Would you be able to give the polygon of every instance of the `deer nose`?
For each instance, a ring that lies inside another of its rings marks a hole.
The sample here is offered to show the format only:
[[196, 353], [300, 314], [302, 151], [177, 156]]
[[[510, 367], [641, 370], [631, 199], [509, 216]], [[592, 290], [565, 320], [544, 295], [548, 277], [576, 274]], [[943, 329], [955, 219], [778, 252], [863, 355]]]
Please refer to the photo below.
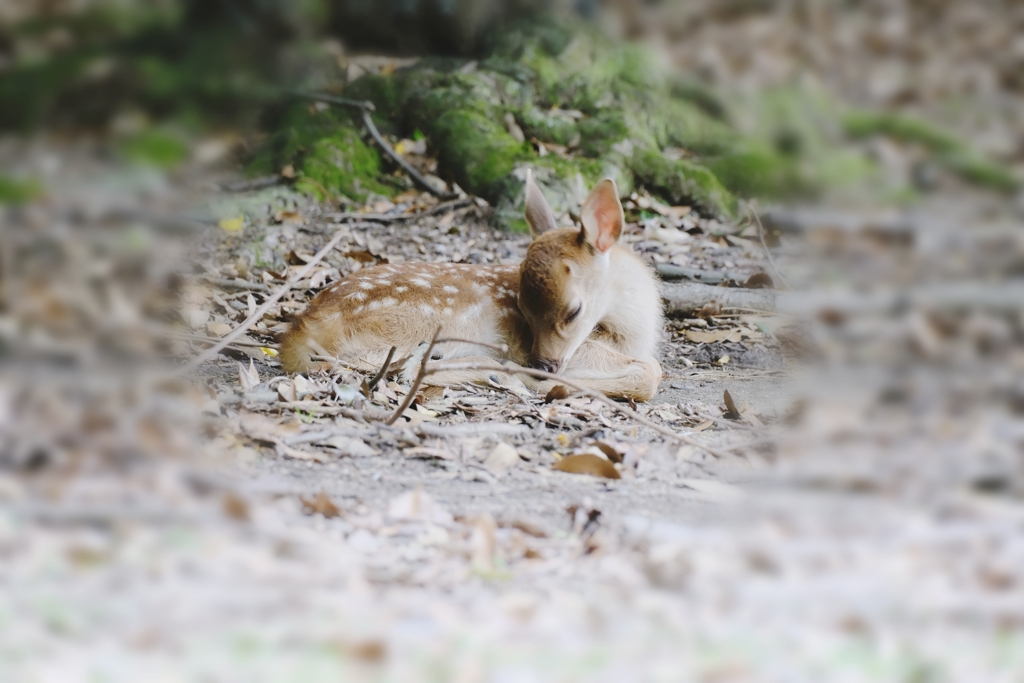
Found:
[[531, 357], [530, 362], [530, 366], [534, 369], [541, 370], [552, 374], [556, 373], [559, 367], [559, 363], [558, 361], [535, 357]]

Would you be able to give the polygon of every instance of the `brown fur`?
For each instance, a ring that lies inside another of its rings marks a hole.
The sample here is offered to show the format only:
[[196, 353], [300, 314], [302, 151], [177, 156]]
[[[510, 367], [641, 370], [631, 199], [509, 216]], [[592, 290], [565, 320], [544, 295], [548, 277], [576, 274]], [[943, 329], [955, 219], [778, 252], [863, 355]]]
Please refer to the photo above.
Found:
[[[535, 235], [522, 266], [411, 263], [379, 266], [358, 272], [319, 293], [282, 339], [280, 361], [287, 372], [300, 372], [318, 366], [311, 356], [326, 355], [363, 370], [377, 370], [392, 345], [397, 348], [396, 358], [408, 357], [440, 328], [440, 335], [508, 346], [506, 357], [519, 365], [538, 364], [557, 368], [567, 377], [614, 397], [647, 400], [653, 396], [662, 374], [654, 354], [661, 323], [660, 297], [651, 270], [630, 252], [616, 244], [623, 223], [614, 182], [602, 181], [584, 205], [582, 229], [559, 229], [538, 187], [528, 178], [526, 215]], [[429, 383], [496, 382], [521, 385], [544, 391], [553, 384], [480, 371], [453, 371], [430, 376]], [[450, 343], [435, 348], [434, 357], [466, 361], [497, 358], [497, 353], [474, 344]]]

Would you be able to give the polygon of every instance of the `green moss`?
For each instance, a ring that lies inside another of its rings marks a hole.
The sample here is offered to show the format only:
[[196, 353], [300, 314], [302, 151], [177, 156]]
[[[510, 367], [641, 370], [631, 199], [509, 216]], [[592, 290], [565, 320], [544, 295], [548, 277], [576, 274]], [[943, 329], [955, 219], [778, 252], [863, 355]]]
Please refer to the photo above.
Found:
[[580, 135], [576, 120], [566, 115], [548, 110], [543, 110], [538, 107], [530, 107], [517, 118], [520, 126], [528, 138], [535, 138], [543, 142], [549, 142], [561, 145], [568, 145]]
[[249, 168], [251, 174], [270, 174], [279, 172], [286, 165], [292, 165], [296, 173], [296, 188], [322, 200], [340, 194], [363, 201], [369, 192], [385, 195], [394, 194], [395, 188], [381, 182], [380, 158], [376, 150], [368, 146], [361, 138], [348, 113], [334, 108], [321, 109], [301, 102], [290, 107], [276, 133], [264, 144]]
[[655, 149], [642, 148], [634, 151], [629, 160], [630, 167], [638, 182], [643, 184], [651, 191], [664, 197], [674, 203], [691, 203], [697, 205], [701, 210], [710, 212], [720, 216], [729, 217], [735, 215], [736, 199], [722, 184], [713, 172], [693, 161], [685, 159], [670, 159]]
[[704, 159], [703, 163], [721, 182], [733, 192], [743, 196], [782, 199], [809, 194], [813, 186], [802, 174], [798, 159], [792, 156], [783, 155], [773, 150], [757, 146], [749, 146], [743, 149], [720, 156]]
[[438, 153], [439, 164], [451, 170], [457, 182], [466, 190], [492, 200], [497, 198], [498, 184], [508, 176], [517, 161], [524, 159], [529, 155], [528, 147], [518, 142], [495, 120], [471, 108], [449, 110], [428, 124], [422, 126]]
[[19, 179], [0, 175], [0, 205], [19, 205], [27, 203], [41, 196], [44, 192], [43, 186], [37, 181], [30, 179]]
[[181, 136], [166, 130], [154, 128], [142, 132], [121, 142], [118, 150], [120, 155], [125, 159], [166, 169], [174, 167], [183, 161], [188, 156], [188, 146]]
[[904, 142], [918, 144], [932, 152], [939, 163], [971, 183], [1003, 191], [1012, 192], [1020, 187], [1020, 181], [1007, 169], [982, 157], [967, 144], [952, 134], [942, 130], [918, 118], [885, 112], [873, 112], [857, 111], [845, 116], [843, 122], [846, 131], [851, 137], [859, 138], [874, 135], [886, 135]]

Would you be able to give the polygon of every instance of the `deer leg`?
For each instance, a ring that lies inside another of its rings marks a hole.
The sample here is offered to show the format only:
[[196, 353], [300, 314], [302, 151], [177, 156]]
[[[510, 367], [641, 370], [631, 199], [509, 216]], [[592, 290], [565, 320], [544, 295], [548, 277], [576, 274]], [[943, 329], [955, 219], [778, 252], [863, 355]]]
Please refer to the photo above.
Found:
[[[656, 394], [662, 375], [660, 364], [654, 359], [643, 360], [630, 357], [598, 342], [587, 340], [576, 352], [563, 372], [565, 378], [588, 389], [599, 391], [612, 398], [648, 401]], [[558, 384], [558, 380], [531, 381], [527, 379], [527, 384], [537, 393], [545, 393]]]
[[[500, 387], [516, 393], [529, 391], [523, 380], [514, 374], [496, 370], [476, 369], [457, 369], [455, 370], [444, 370], [427, 375], [422, 382], [424, 386], [445, 386], [463, 384], [474, 384]], [[462, 364], [469, 364], [494, 365], [498, 360], [492, 357], [480, 356], [462, 356], [453, 358], [446, 358], [442, 361], [432, 361], [436, 363], [447, 362]], [[410, 384], [418, 373], [422, 356], [411, 358], [417, 362], [408, 362], [402, 370], [402, 379]]]

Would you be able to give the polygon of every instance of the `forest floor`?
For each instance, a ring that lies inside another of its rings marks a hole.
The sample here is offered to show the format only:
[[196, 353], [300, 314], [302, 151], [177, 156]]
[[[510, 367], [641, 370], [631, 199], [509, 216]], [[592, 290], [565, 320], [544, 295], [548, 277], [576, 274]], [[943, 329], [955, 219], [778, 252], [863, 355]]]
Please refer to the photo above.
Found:
[[[619, 681], [1015, 681], [1024, 670], [1024, 318], [1013, 302], [878, 311], [828, 310], [812, 321], [764, 311], [715, 309], [668, 319], [661, 349], [664, 382], [652, 403], [612, 410], [583, 396], [552, 400], [491, 387], [429, 388], [392, 428], [382, 425], [409, 389], [393, 376], [364, 393], [361, 375], [343, 370], [297, 379], [282, 374], [274, 358], [274, 336], [319, 288], [358, 269], [384, 261], [519, 262], [529, 239], [489, 228], [486, 206], [470, 197], [442, 205], [417, 191], [364, 208], [314, 204], [282, 186], [240, 192], [217, 189], [236, 179], [197, 168], [170, 178], [114, 165], [90, 145], [40, 140], [3, 145], [3, 163], [31, 165], [49, 187], [45, 201], [6, 211], [11, 300], [3, 335], [19, 360], [0, 381], [0, 421], [11, 466], [0, 478], [0, 679], [14, 681], [158, 680]], [[776, 266], [797, 290], [829, 293], [903, 291], [956, 283], [998, 290], [1024, 263], [1021, 220], [1005, 202], [965, 191], [926, 199], [910, 211], [868, 211], [837, 207], [792, 207], [767, 217]], [[650, 261], [743, 279], [761, 271], [778, 280], [753, 225], [719, 223], [637, 196], [628, 201], [626, 243]], [[196, 354], [245, 318], [340, 230], [341, 243], [240, 340], [187, 378], [175, 376], [167, 359]], [[585, 452], [601, 459], [608, 478], [554, 469]], [[633, 410], [686, 440], [674, 441], [632, 419]]]

